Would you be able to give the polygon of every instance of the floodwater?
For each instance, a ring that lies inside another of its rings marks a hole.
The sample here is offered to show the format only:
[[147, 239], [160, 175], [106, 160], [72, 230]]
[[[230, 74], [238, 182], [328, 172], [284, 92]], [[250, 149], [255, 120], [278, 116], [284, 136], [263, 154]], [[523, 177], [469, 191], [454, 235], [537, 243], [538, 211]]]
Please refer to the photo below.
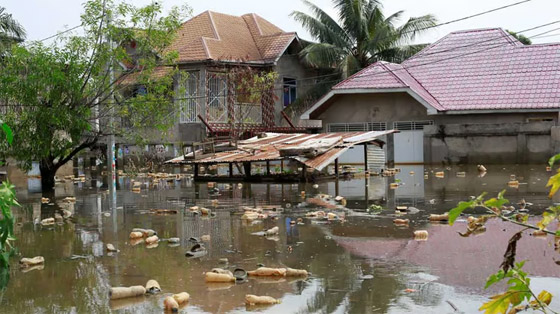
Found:
[[[345, 181], [319, 183], [318, 189], [309, 184], [243, 184], [240, 188], [236, 185], [217, 184], [219, 194], [210, 194], [206, 183], [195, 183], [187, 179], [160, 183], [157, 188], [143, 189], [141, 193], [131, 193], [130, 178], [119, 178], [115, 209], [111, 209], [112, 198], [100, 182], [93, 180], [75, 184], [65, 183], [57, 186], [54, 205], [41, 204], [41, 194], [29, 192], [26, 187], [17, 191], [23, 207], [15, 210], [17, 246], [21, 255], [12, 258], [11, 278], [7, 288], [0, 295], [0, 307], [3, 313], [155, 313], [163, 311], [162, 303], [165, 296], [184, 291], [191, 295], [191, 301], [179, 311], [191, 313], [238, 313], [247, 311], [280, 313], [475, 313], [488, 296], [504, 287], [483, 290], [487, 276], [497, 271], [510, 236], [520, 228], [497, 220], [489, 221], [486, 233], [466, 238], [461, 237], [456, 233], [467, 228], [463, 217], [453, 227], [428, 222], [428, 214], [448, 212], [457, 202], [486, 191], [493, 195], [506, 188], [506, 196], [515, 204], [523, 198], [530, 203], [531, 214], [538, 214], [558, 200], [548, 200], [545, 184], [550, 172], [545, 172], [544, 166], [508, 166], [490, 167], [486, 176], [479, 178], [475, 166], [455, 167], [448, 169], [407, 166], [394, 178], [371, 177]], [[518, 245], [517, 260], [528, 260], [525, 267], [532, 277], [532, 286], [536, 292], [547, 288], [554, 296], [551, 306], [558, 311], [560, 304], [560, 253], [554, 250], [553, 238], [534, 238], [526, 231]], [[306, 278], [250, 278], [247, 282], [235, 284], [208, 284], [204, 282], [204, 272], [216, 267], [254, 269], [258, 266], [303, 268], [312, 273]], [[345, 217], [345, 221], [323, 222], [303, 218], [303, 225], [289, 223], [316, 208], [304, 201], [319, 193], [345, 196], [350, 211], [334, 210]], [[143, 285], [150, 279], [156, 279], [164, 290], [161, 294], [111, 301], [107, 293], [111, 286]], [[181, 244], [174, 247], [163, 241], [155, 248], [129, 244], [129, 232], [135, 227], [155, 229], [161, 238], [181, 237]], [[281, 205], [285, 209], [276, 220], [268, 219], [253, 224], [240, 220], [240, 205]], [[33, 221], [51, 217], [64, 197], [76, 196], [73, 221], [51, 227], [42, 227]], [[185, 254], [191, 244], [187, 239], [209, 235], [210, 239], [204, 243], [209, 253], [198, 259], [188, 259]], [[393, 226], [396, 204], [418, 207], [419, 213], [404, 215], [412, 221], [409, 227]], [[245, 294], [268, 295], [281, 300], [280, 304], [264, 307], [245, 307]], [[44, 268], [24, 272], [16, 265], [20, 257], [45, 256]], [[194, 216], [186, 208], [195, 205], [212, 208], [218, 214], [213, 219]], [[275, 226], [281, 228], [278, 238], [267, 238], [250, 234]], [[429, 230], [428, 241], [413, 241], [412, 232], [421, 229]], [[156, 209], [179, 209], [178, 215], [154, 215], [147, 212]], [[521, 183], [519, 188], [508, 188], [507, 183], [514, 173]], [[372, 214], [364, 211], [372, 204], [379, 204], [386, 209]], [[110, 254], [104, 249], [107, 242], [115, 245], [121, 252]], [[397, 178], [403, 184], [395, 191], [388, 187]], [[444, 170], [445, 178], [436, 178], [433, 172]], [[466, 178], [456, 177], [457, 171], [467, 171]], [[228, 258], [228, 265], [220, 264], [220, 258]], [[217, 208], [211, 203], [218, 199]]]

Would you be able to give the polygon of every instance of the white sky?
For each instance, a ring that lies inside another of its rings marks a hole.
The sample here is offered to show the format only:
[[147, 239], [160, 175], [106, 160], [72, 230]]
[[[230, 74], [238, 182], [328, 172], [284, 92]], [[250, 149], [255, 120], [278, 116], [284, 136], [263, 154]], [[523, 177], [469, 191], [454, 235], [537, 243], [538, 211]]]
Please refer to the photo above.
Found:
[[[426, 43], [435, 41], [452, 31], [488, 27], [501, 27], [515, 31], [519, 31], [550, 22], [560, 20], [560, 0], [533, 0], [526, 3], [478, 17], [429, 30], [427, 34], [418, 39], [417, 43]], [[42, 39], [67, 28], [79, 25], [83, 0], [0, 0], [0, 5], [6, 8], [26, 29], [30, 40]], [[299, 0], [188, 0], [187, 2], [193, 9], [193, 16], [207, 10], [236, 15], [240, 15], [252, 12], [260, 15], [286, 31], [296, 31], [301, 38], [311, 39], [308, 33], [288, 15], [294, 10], [307, 11], [303, 3]], [[440, 23], [460, 18], [480, 12], [520, 1], [518, 0], [384, 0], [384, 13], [388, 15], [400, 10], [405, 10], [405, 17], [422, 15], [430, 13], [435, 15]], [[336, 15], [331, 0], [310, 0], [336, 18]], [[556, 35], [533, 39], [533, 43], [539, 43], [560, 41], [560, 29], [546, 35]], [[560, 23], [548, 27], [525, 33], [526, 37], [560, 27]], [[183, 4], [185, 0], [163, 0], [165, 7]], [[150, 3], [152, 0], [125, 0], [139, 5]]]

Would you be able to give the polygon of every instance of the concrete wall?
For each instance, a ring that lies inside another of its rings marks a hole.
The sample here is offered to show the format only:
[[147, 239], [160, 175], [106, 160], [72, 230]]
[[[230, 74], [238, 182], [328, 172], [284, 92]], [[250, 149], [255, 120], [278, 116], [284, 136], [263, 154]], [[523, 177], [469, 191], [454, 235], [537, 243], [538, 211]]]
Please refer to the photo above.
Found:
[[[435, 124], [424, 128], [424, 159], [426, 163], [543, 163], [553, 154], [560, 151], [560, 130], [556, 126], [558, 122], [558, 112], [529, 112], [457, 115], [453, 114], [428, 115], [426, 108], [406, 93], [379, 93], [370, 94], [336, 95], [318, 117], [322, 121], [325, 132], [329, 123], [378, 122], [387, 122], [387, 128], [392, 128], [395, 121], [409, 121], [432, 120]], [[387, 161], [393, 160], [393, 136], [387, 136]], [[528, 122], [530, 118], [551, 119], [553, 121]]]
[[451, 124], [428, 126], [424, 127], [424, 158], [427, 163], [437, 163], [441, 162], [454, 163], [544, 163], [555, 153], [551, 131], [555, 126], [555, 122], [534, 122], [530, 123], [511, 123], [489, 124], [476, 123], [464, 124]]
[[316, 71], [303, 66], [299, 59], [299, 57], [295, 52], [291, 53], [293, 51], [287, 51], [279, 60], [275, 69], [278, 74], [278, 79], [275, 85], [276, 93], [278, 99], [275, 104], [276, 124], [283, 124], [283, 119], [280, 113], [284, 108], [283, 101], [283, 78], [286, 77], [298, 80], [296, 94], [297, 97], [303, 96], [312, 86], [314, 80], [312, 79], [301, 81], [303, 79], [316, 76]]

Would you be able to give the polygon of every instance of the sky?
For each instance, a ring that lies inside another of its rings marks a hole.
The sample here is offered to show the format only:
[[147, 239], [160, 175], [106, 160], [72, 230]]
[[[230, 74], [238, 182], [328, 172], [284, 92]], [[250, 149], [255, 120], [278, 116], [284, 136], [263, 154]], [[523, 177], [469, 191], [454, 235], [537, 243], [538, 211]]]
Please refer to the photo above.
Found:
[[[520, 31], [560, 19], [560, 0], [531, 0], [525, 3], [477, 17], [431, 29], [423, 35], [416, 39], [416, 43], [431, 43], [453, 31], [460, 30], [493, 27], [500, 27], [515, 31]], [[83, 0], [0, 0], [0, 5], [24, 26], [28, 34], [28, 40], [42, 39], [79, 24]], [[311, 36], [289, 15], [294, 10], [310, 13], [301, 0], [282, 0], [278, 1], [260, 0], [162, 0], [164, 7], [169, 8], [174, 5], [189, 4], [193, 10], [193, 16], [208, 10], [235, 15], [241, 15], [247, 13], [256, 13], [286, 31], [296, 31], [301, 38], [311, 40]], [[434, 14], [440, 23], [457, 19], [520, 1], [521, 0], [384, 0], [383, 5], [386, 16], [400, 10], [404, 10], [403, 21], [409, 17]], [[527, 36], [534, 36], [547, 31], [552, 31], [538, 38], [532, 38], [533, 43], [560, 42], [560, 28], [560, 23], [522, 33]], [[336, 18], [336, 12], [331, 0], [310, 0], [332, 16]], [[149, 3], [153, 0], [125, 0], [140, 5]]]

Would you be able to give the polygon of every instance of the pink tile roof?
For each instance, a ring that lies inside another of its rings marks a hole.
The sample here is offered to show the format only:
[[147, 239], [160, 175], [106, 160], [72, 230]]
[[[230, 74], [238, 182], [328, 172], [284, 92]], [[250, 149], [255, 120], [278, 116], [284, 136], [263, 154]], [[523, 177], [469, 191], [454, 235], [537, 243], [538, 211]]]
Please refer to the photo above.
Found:
[[513, 109], [560, 109], [560, 43], [531, 45], [525, 46], [500, 28], [452, 32], [399, 65], [383, 62], [375, 63], [336, 85], [333, 89], [389, 89], [400, 88], [407, 89], [415, 93], [427, 103], [439, 111], [464, 110]]
[[179, 62], [187, 62], [207, 60], [230, 61], [272, 62], [279, 58], [286, 48], [296, 37], [295, 33], [286, 32], [259, 16], [253, 13], [237, 16], [208, 11], [206, 11], [183, 23], [180, 28], [175, 39], [170, 48], [179, 52]]

